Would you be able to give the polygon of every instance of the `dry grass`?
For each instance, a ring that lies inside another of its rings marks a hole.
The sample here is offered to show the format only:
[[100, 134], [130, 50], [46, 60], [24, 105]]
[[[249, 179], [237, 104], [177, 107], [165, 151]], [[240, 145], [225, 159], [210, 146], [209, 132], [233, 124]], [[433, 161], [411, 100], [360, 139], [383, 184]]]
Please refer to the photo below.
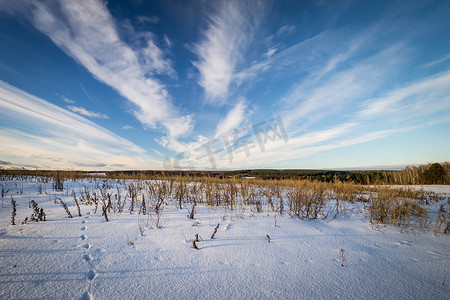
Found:
[[[129, 213], [147, 215], [147, 228], [161, 227], [162, 214], [166, 205], [173, 205], [179, 209], [191, 209], [187, 216], [193, 219], [197, 205], [204, 205], [212, 209], [222, 208], [225, 216], [242, 217], [245, 211], [250, 211], [254, 214], [264, 213], [268, 215], [273, 214], [275, 227], [277, 223], [277, 216], [286, 213], [300, 219], [325, 219], [351, 215], [353, 211], [364, 211], [373, 225], [388, 224], [397, 226], [403, 231], [413, 231], [432, 230], [436, 233], [449, 233], [449, 221], [448, 202], [431, 193], [404, 188], [385, 186], [364, 186], [336, 180], [330, 183], [290, 179], [269, 180], [255, 179], [179, 176], [166, 176], [160, 175], [153, 178], [144, 177], [137, 179], [130, 179], [126, 176], [116, 175], [112, 178], [101, 178], [85, 177], [82, 182], [89, 182], [77, 193], [72, 194], [80, 216], [79, 204], [94, 206], [97, 213], [98, 204], [102, 203], [102, 214], [106, 217], [122, 213], [128, 200]], [[48, 172], [45, 177], [22, 176], [19, 180], [28, 180], [40, 183], [51, 183], [62, 182], [63, 189], [66, 181], [80, 180], [82, 174], [75, 172]], [[7, 191], [2, 184], [2, 194], [6, 195]], [[42, 194], [42, 187], [37, 191]], [[9, 177], [3, 177], [6, 181]]]
[[448, 222], [448, 218], [447, 203], [442, 203], [438, 197], [431, 193], [427, 193], [409, 188], [395, 188], [387, 186], [376, 186], [371, 189], [371, 193], [368, 202], [367, 210], [369, 215], [370, 222], [373, 224], [391, 224], [400, 227], [401, 231], [420, 231], [433, 229], [435, 233], [440, 232], [446, 232], [441, 227]]

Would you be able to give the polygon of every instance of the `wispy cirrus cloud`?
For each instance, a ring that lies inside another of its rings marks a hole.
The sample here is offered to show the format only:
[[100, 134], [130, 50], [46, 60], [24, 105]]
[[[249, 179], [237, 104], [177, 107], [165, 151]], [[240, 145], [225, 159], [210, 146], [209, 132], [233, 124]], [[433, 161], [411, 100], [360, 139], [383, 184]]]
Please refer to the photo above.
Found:
[[66, 103], [71, 104], [75, 104], [75, 101], [64, 96], [61, 96], [61, 99]]
[[[359, 124], [355, 123], [343, 123], [327, 129], [314, 131], [291, 138], [287, 144], [281, 139], [277, 139], [269, 143], [265, 144], [265, 151], [260, 151], [257, 146], [251, 149], [251, 154], [248, 158], [241, 150], [240, 153], [234, 152], [232, 161], [231, 163], [226, 155], [216, 156], [216, 163], [219, 168], [229, 169], [252, 168], [266, 168], [275, 163], [286, 168], [292, 168], [288, 161], [306, 158], [324, 152], [353, 146], [385, 138], [391, 135], [414, 130], [423, 127], [424, 125], [385, 130], [373, 130], [357, 135], [353, 132], [358, 129]], [[341, 167], [338, 159], [334, 165], [329, 167]], [[211, 168], [211, 165], [206, 161], [205, 166]], [[254, 140], [250, 143], [256, 144]]]
[[[240, 98], [237, 102], [219, 122], [218, 122], [213, 136], [207, 137], [208, 136], [199, 135], [193, 140], [186, 142], [181, 141], [164, 137], [159, 140], [159, 143], [176, 153], [175, 161], [181, 160], [185, 163], [187, 162], [191, 168], [210, 168], [209, 163], [208, 156], [205, 156], [205, 149], [210, 149], [215, 152], [223, 152], [224, 148], [220, 149], [220, 143], [223, 143], [223, 140], [226, 136], [230, 141], [230, 143], [234, 143], [237, 141], [233, 141], [236, 132], [245, 132], [250, 130], [249, 117], [251, 112], [248, 108], [248, 104], [246, 98]], [[171, 169], [178, 163], [167, 160], [164, 164], [165, 168]], [[205, 160], [207, 161], [205, 165]]]
[[[280, 141], [267, 146], [265, 152], [255, 154], [248, 158], [242, 155], [233, 162], [233, 167], [242, 167], [250, 165], [255, 167], [268, 166], [265, 161], [284, 160], [279, 157], [305, 157], [321, 152], [355, 145], [385, 138], [393, 135], [433, 125], [432, 119], [439, 119], [439, 122], [448, 122], [449, 103], [448, 73], [443, 73], [436, 76], [426, 77], [411, 83], [404, 84], [404, 88], [391, 87], [392, 80], [399, 81], [397, 77], [399, 73], [407, 68], [414, 56], [410, 56], [415, 50], [412, 41], [420, 35], [432, 30], [433, 26], [417, 25], [421, 31], [408, 27], [399, 26], [403, 34], [401, 39], [396, 38], [399, 33], [396, 24], [406, 25], [408, 18], [397, 18], [398, 11], [393, 10], [384, 19], [359, 30], [350, 30], [346, 28], [333, 29], [319, 33], [311, 38], [286, 48], [277, 44], [270, 48], [262, 58], [250, 67], [234, 75], [240, 80], [253, 82], [267, 78], [279, 80], [296, 76], [300, 78], [277, 104], [277, 108], [289, 133], [289, 144], [285, 145]], [[331, 126], [331, 130], [311, 130], [311, 123], [316, 128], [323, 128], [323, 123]], [[340, 119], [345, 119], [353, 125], [348, 127], [339, 125]], [[445, 62], [448, 58], [444, 57], [426, 66], [431, 66]], [[398, 123], [386, 125], [386, 120], [399, 119]], [[411, 126], [411, 123], [419, 119], [423, 126]], [[371, 126], [366, 126], [369, 119], [378, 118], [380, 122], [371, 121]], [[381, 90], [384, 96], [374, 98]], [[322, 140], [319, 136], [329, 136]], [[334, 131], [336, 135], [327, 134]], [[226, 164], [226, 158], [221, 163]]]
[[450, 60], [450, 54], [448, 54], [436, 60], [425, 64], [420, 67], [425, 68], [426, 68], [438, 65], [446, 62]]
[[162, 51], [152, 39], [152, 34], [140, 35], [140, 39], [146, 39], [141, 47], [137, 49], [132, 48], [121, 39], [114, 19], [109, 12], [105, 3], [99, 0], [65, 1], [53, 0], [44, 2], [31, 0], [16, 5], [7, 0], [0, 8], [8, 12], [26, 16], [35, 27], [49, 37], [62, 50], [83, 66], [99, 80], [110, 86], [133, 104], [135, 117], [146, 127], [151, 128], [161, 127], [166, 134], [173, 137], [179, 137], [191, 131], [192, 127], [192, 115], [182, 115], [180, 110], [173, 105], [169, 94], [164, 84], [154, 77], [155, 74], [173, 74], [174, 72], [169, 61], [165, 59]]
[[[176, 159], [181, 160], [180, 165], [185, 167], [194, 166], [206, 169], [216, 168], [223, 169], [231, 169], [251, 167], [256, 168], [269, 164], [282, 162], [289, 158], [298, 158], [324, 151], [337, 148], [345, 147], [347, 144], [338, 141], [345, 140], [351, 132], [358, 124], [354, 123], [344, 123], [331, 128], [311, 132], [298, 136], [290, 138], [287, 144], [284, 139], [280, 137], [265, 141], [264, 148], [262, 149], [251, 127], [239, 128], [241, 132], [232, 135], [231, 139], [238, 138], [236, 139], [245, 138], [240, 142], [236, 143], [232, 142], [232, 145], [225, 146], [224, 142], [221, 138], [205, 139], [202, 144], [195, 145], [197, 148], [193, 151], [187, 151]], [[275, 132], [268, 132], [270, 136], [274, 136]], [[275, 129], [280, 135], [280, 127]], [[246, 145], [248, 152], [247, 154], [243, 145]], [[365, 139], [360, 142], [366, 142], [369, 139]], [[355, 145], [359, 141], [353, 141]], [[372, 139], [378, 138], [373, 135]]]
[[[168, 150], [173, 152], [175, 156], [183, 156], [184, 159], [195, 161], [195, 157], [199, 156], [205, 145], [215, 143], [216, 140], [221, 139], [223, 134], [230, 134], [234, 129], [238, 129], [239, 126], [248, 121], [243, 115], [247, 111], [247, 107], [245, 101], [240, 101], [233, 107], [231, 109], [226, 116], [219, 120], [213, 134], [208, 136], [201, 134], [194, 136], [189, 139], [184, 140], [173, 138], [169, 136], [165, 136], [156, 139], [157, 142]], [[191, 166], [199, 167], [196, 163]]]
[[259, 60], [233, 74], [233, 80], [240, 84], [248, 82], [260, 81], [269, 78], [276, 81], [285, 79], [300, 74], [309, 74], [313, 72], [318, 72], [324, 68], [317, 67], [328, 61], [337, 52], [344, 51], [347, 47], [348, 41], [343, 41], [342, 36], [348, 34], [348, 30], [344, 29], [337, 29], [328, 31], [321, 32], [314, 36], [296, 43], [288, 47], [277, 44], [269, 47], [263, 55], [261, 60]]
[[216, 128], [215, 138], [219, 138], [224, 135], [230, 133], [237, 128], [247, 121], [248, 123], [248, 114], [246, 114], [247, 110], [247, 105], [244, 98], [240, 100], [227, 114], [218, 124]]
[[[343, 111], [350, 113], [364, 99], [370, 98], [376, 91], [387, 84], [391, 78], [396, 76], [396, 72], [404, 67], [407, 60], [406, 52], [411, 51], [406, 40], [397, 40], [380, 44], [380, 36], [384, 34], [389, 24], [379, 22], [359, 31], [350, 31], [346, 29], [340, 29], [324, 32], [281, 51], [266, 61], [267, 65], [286, 70], [283, 74], [295, 74], [300, 71], [291, 69], [302, 64], [303, 75], [299, 81], [291, 86], [290, 91], [280, 100], [279, 105], [283, 108], [281, 113], [292, 134], [304, 130], [313, 123], [317, 123], [326, 116], [334, 116]], [[343, 35], [347, 36], [346, 40], [339, 39]], [[300, 56], [304, 61], [297, 61]]]
[[[106, 0], [67, 1], [63, 0], [2, 0], [0, 4], [0, 11], [25, 16], [33, 26], [46, 35], [62, 50], [85, 68], [97, 79], [113, 88], [130, 102], [127, 108], [147, 128], [158, 129], [166, 133], [153, 139], [177, 155], [183, 152], [183, 158], [192, 168], [211, 167], [209, 157], [204, 155], [205, 147], [213, 143], [217, 158], [217, 167], [222, 168], [270, 166], [327, 151], [387, 138], [392, 135], [416, 129], [414, 121], [428, 126], [434, 122], [448, 122], [450, 89], [445, 85], [450, 79], [448, 73], [434, 73], [449, 66], [446, 50], [427, 51], [430, 46], [418, 41], [434, 28], [445, 29], [450, 24], [445, 14], [449, 6], [445, 1], [430, 4], [420, 1], [403, 4], [383, 5], [383, 9], [371, 14], [369, 20], [356, 23], [341, 18], [351, 2], [322, 3], [319, 9], [309, 10], [308, 5], [299, 5], [307, 13], [317, 14], [320, 25], [298, 15], [261, 24], [268, 27], [258, 27], [270, 2], [257, 0], [201, 1], [191, 4], [200, 27], [192, 26], [182, 40], [173, 32], [147, 32], [136, 28], [163, 28], [166, 21], [151, 15], [120, 20], [121, 14], [111, 15]], [[69, 161], [69, 157], [60, 153], [72, 153], [75, 166], [126, 166], [127, 161], [118, 161], [117, 156], [110, 156], [116, 163], [96, 162], [96, 157], [107, 157], [118, 140], [105, 149], [98, 146], [88, 127], [86, 133], [58, 123], [56, 133], [46, 128], [55, 122], [45, 118], [45, 112], [53, 109], [41, 103], [39, 108], [30, 112], [17, 101], [11, 109], [5, 101], [2, 107], [17, 114], [16, 118], [8, 118], [14, 126], [2, 128], [2, 140], [9, 144], [10, 153], [23, 153], [31, 167], [38, 157], [50, 165]], [[254, 117], [271, 118], [270, 112], [281, 117], [290, 137], [287, 145], [283, 139], [266, 145], [265, 150], [259, 152], [256, 140], [250, 158], [243, 151], [233, 156], [233, 163], [225, 150], [222, 137], [232, 133], [251, 134]], [[61, 97], [72, 111], [84, 116], [101, 118], [107, 115], [89, 111], [67, 98]], [[224, 107], [212, 111], [212, 116], [202, 117], [210, 112], [194, 103], [203, 95], [207, 103]], [[193, 54], [186, 51], [194, 52], [193, 67], [177, 74], [175, 67], [185, 68], [186, 58]], [[192, 134], [196, 112], [200, 119], [209, 123], [196, 127], [202, 134]], [[125, 155], [133, 167], [142, 161], [137, 153]], [[90, 102], [103, 101], [96, 95], [92, 98], [80, 83]], [[277, 3], [273, 15], [284, 15]], [[196, 69], [198, 73], [197, 86], [191, 84]], [[30, 155], [26, 147], [37, 149], [39, 153]], [[357, 5], [345, 17], [353, 15], [361, 6]], [[125, 134], [132, 126], [124, 125], [120, 133]], [[173, 90], [180, 98], [174, 100], [168, 92]], [[73, 116], [50, 114], [62, 120]], [[189, 86], [183, 86], [183, 77], [186, 72]], [[182, 51], [180, 46], [194, 36], [196, 42], [188, 41]], [[87, 155], [79, 159], [74, 149]], [[261, 115], [251, 114], [251, 108], [258, 109]], [[168, 154], [152, 149], [161, 158]], [[14, 158], [4, 156], [3, 161], [15, 162]], [[43, 132], [38, 132], [40, 123], [45, 124]], [[132, 124], [128, 119], [118, 124]], [[142, 131], [133, 131], [134, 138]], [[68, 90], [66, 95], [76, 95]], [[189, 108], [193, 113], [184, 113]]]
[[294, 133], [299, 130], [303, 130], [313, 123], [319, 122], [326, 116], [337, 115], [340, 111], [345, 110], [361, 100], [371, 95], [377, 88], [383, 84], [389, 73], [389, 67], [398, 66], [402, 64], [402, 59], [396, 57], [402, 48], [397, 45], [393, 46], [363, 60], [351, 67], [341, 68], [331, 71], [330, 63], [336, 60], [335, 56], [331, 56], [322, 69], [312, 72], [297, 84], [293, 85], [291, 91], [286, 94], [281, 100], [283, 108], [282, 114], [287, 126]]
[[377, 98], [373, 98], [365, 101], [362, 109], [358, 112], [358, 116], [362, 118], [373, 118], [381, 115], [384, 116], [392, 114], [401, 115], [407, 114], [411, 117], [417, 117], [417, 114], [429, 114], [450, 109], [450, 72], [444, 72], [436, 76], [412, 83], [404, 87], [393, 90], [381, 97]]
[[123, 164], [130, 168], [148, 168], [160, 165], [154, 159], [147, 154], [145, 150], [129, 141], [78, 115], [14, 87], [0, 80], [0, 137], [2, 141], [2, 146], [0, 150], [0, 156], [13, 164], [17, 162], [24, 164], [33, 165], [43, 168], [65, 168], [69, 165], [76, 166], [105, 164], [105, 168], [111, 168], [111, 164]]
[[264, 11], [264, 3], [260, 1], [223, 1], [214, 7], [213, 12], [208, 14], [208, 28], [204, 31], [202, 40], [194, 45], [193, 49], [199, 58], [194, 64], [200, 73], [200, 78], [199, 83], [205, 91], [207, 103], [223, 104], [229, 92], [229, 89], [233, 79], [233, 75], [237, 70], [238, 63], [242, 63], [244, 54], [252, 39], [254, 31]]
[[282, 25], [277, 31], [276, 35], [279, 36], [288, 35], [292, 34], [293, 30], [294, 32], [296, 28], [296, 26], [290, 25]]
[[67, 106], [67, 108], [73, 112], [78, 113], [84, 116], [89, 117], [105, 119], [109, 119], [109, 117], [105, 114], [97, 112], [98, 113], [94, 112], [84, 109], [86, 108], [74, 106]]
[[154, 16], [139, 16], [138, 19], [139, 22], [144, 23], [155, 24], [159, 22], [160, 21], [158, 17]]

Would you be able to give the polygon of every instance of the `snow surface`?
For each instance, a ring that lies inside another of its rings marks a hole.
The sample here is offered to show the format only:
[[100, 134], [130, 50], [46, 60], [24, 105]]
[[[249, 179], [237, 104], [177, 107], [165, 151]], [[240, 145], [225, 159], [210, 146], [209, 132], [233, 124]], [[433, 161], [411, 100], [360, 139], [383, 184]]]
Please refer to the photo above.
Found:
[[[249, 206], [242, 212], [198, 206], [193, 220], [187, 218], [190, 204], [179, 210], [171, 201], [164, 209], [161, 219], [162, 228], [146, 228], [142, 237], [138, 226], [146, 222], [147, 218], [136, 213], [109, 214], [109, 223], [102, 217], [100, 205], [96, 215], [93, 207], [81, 205], [82, 217], [78, 216], [71, 194], [72, 189], [78, 192], [86, 182], [65, 182], [66, 192], [51, 191], [51, 183], [11, 181], [0, 183], [11, 190], [2, 200], [0, 212], [0, 299], [339, 299], [450, 299], [450, 244], [449, 235], [434, 236], [432, 232], [404, 233], [392, 226], [373, 228], [362, 211], [355, 211], [349, 216], [329, 220], [305, 221], [285, 215], [275, 217], [273, 211], [257, 213]], [[29, 222], [25, 225], [20, 225], [23, 220], [31, 215], [30, 200], [35, 200], [47, 213], [47, 222]], [[73, 216], [68, 218], [63, 208], [53, 202], [55, 195], [66, 201]], [[11, 194], [17, 202], [16, 226], [11, 225]], [[199, 234], [198, 250], [193, 249], [192, 244], [195, 234]], [[209, 238], [219, 222], [219, 228], [214, 239]], [[38, 195], [38, 185], [44, 186], [42, 194]]]

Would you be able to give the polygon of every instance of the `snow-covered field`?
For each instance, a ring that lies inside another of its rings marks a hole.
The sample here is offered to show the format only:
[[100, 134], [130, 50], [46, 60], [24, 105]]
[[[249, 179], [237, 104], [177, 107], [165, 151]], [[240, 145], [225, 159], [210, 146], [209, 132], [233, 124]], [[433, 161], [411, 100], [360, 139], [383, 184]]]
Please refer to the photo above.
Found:
[[[300, 220], [285, 214], [275, 216], [273, 212], [266, 209], [259, 213], [252, 207], [230, 210], [197, 206], [194, 220], [187, 218], [191, 205], [187, 204], [180, 210], [174, 201], [169, 201], [162, 211], [160, 228], [149, 228], [155, 219], [138, 213], [138, 206], [131, 215], [127, 206], [121, 214], [110, 212], [106, 223], [100, 204], [96, 213], [94, 206], [81, 205], [82, 217], [78, 215], [72, 194], [72, 189], [78, 196], [83, 186], [91, 183], [85, 181], [64, 183], [65, 190], [60, 192], [52, 190], [51, 183], [16, 181], [2, 181], [4, 191], [9, 190], [1, 200], [0, 219], [0, 299], [7, 299], [337, 299], [450, 299], [450, 236], [431, 232], [401, 233], [398, 228], [391, 226], [373, 228], [362, 210], [325, 220]], [[21, 223], [33, 213], [28, 203], [33, 199], [46, 212], [46, 221]], [[16, 225], [11, 225], [11, 195], [17, 202]], [[69, 218], [61, 205], [54, 202], [55, 196], [66, 201], [73, 218]], [[438, 187], [439, 194], [450, 195], [449, 187]], [[193, 239], [199, 234], [198, 250], [193, 249]], [[219, 227], [214, 239], [210, 238], [218, 223]]]

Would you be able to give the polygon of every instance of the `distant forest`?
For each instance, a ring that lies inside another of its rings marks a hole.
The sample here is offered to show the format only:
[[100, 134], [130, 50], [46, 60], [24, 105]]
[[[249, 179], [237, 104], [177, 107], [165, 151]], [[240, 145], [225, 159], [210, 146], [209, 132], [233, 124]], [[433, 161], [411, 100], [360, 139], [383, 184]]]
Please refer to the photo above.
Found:
[[76, 179], [86, 177], [102, 177], [122, 179], [132, 178], [149, 179], [159, 179], [175, 177], [204, 177], [227, 178], [233, 177], [242, 178], [253, 178], [270, 180], [285, 179], [303, 179], [326, 182], [340, 181], [366, 185], [379, 184], [450, 184], [450, 164], [446, 162], [417, 166], [409, 166], [401, 170], [396, 171], [388, 170], [373, 170], [351, 171], [327, 170], [295, 169], [255, 169], [227, 171], [185, 171], [181, 170], [177, 171], [152, 170], [138, 171], [81, 171], [67, 170], [63, 171], [47, 170], [12, 170], [0, 169], [0, 175], [5, 176], [9, 175], [16, 176], [36, 176], [59, 177], [70, 179]]
[[300, 178], [328, 182], [336, 181], [353, 182], [359, 184], [450, 184], [450, 163], [439, 163], [417, 166], [409, 166], [400, 171], [382, 170], [343, 171], [329, 170], [274, 170], [270, 169], [234, 171], [226, 172], [227, 175], [255, 177], [268, 179], [287, 178]]

